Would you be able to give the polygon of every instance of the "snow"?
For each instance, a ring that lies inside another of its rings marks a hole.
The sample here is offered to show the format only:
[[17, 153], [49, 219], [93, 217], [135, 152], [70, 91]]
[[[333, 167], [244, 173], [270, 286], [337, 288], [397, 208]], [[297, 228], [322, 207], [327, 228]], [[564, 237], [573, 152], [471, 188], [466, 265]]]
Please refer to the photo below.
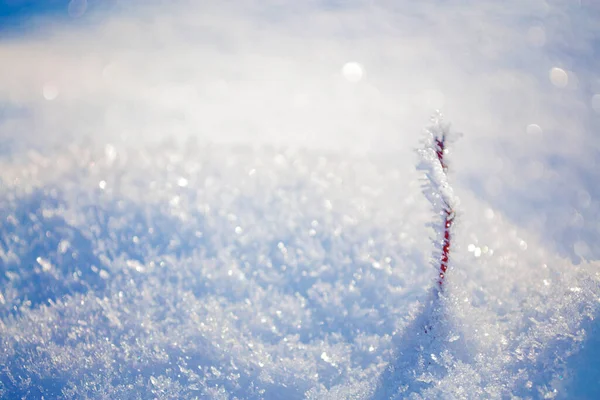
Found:
[[[0, 39], [0, 375], [0, 398], [213, 399], [475, 399], [600, 398], [600, 266], [598, 166], [598, 76], [593, 49], [600, 35], [597, 24], [599, 9], [589, 2], [502, 2], [432, 2], [257, 2], [133, 1], [99, 12], [90, 1], [83, 15], [65, 24], [37, 19], [25, 30]], [[422, 131], [433, 108], [441, 107], [451, 124], [445, 154], [446, 172], [431, 147], [432, 128]], [[441, 291], [437, 291], [444, 203], [454, 211], [450, 264]]]
[[[589, 336], [600, 307], [598, 264], [570, 266], [529, 237], [521, 238], [499, 214], [487, 219], [490, 210], [476, 200], [465, 201], [456, 234], [457, 247], [444, 296], [434, 301], [430, 294], [436, 271], [428, 265], [431, 249], [426, 222], [431, 219], [425, 200], [406, 201], [407, 197], [420, 198], [419, 171], [399, 169], [407, 163], [393, 159], [345, 156], [308, 151], [211, 145], [133, 148], [71, 145], [46, 155], [31, 151], [23, 160], [3, 160], [2, 173], [1, 251], [3, 276], [0, 332], [2, 397], [194, 398], [387, 398], [400, 389], [400, 398], [534, 397], [564, 395], [571, 382], [594, 365], [568, 365], [573, 356], [594, 339]], [[476, 258], [467, 249], [471, 234], [495, 251]], [[423, 320], [433, 315], [431, 335], [422, 332]], [[42, 168], [51, 163], [61, 168]]]

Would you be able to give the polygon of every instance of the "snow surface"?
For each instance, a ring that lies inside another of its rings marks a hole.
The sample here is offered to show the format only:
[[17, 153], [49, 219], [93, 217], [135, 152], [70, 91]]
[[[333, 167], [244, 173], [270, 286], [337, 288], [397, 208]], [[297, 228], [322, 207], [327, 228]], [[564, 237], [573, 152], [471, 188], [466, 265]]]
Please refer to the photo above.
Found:
[[[595, 1], [542, 0], [354, 1], [119, 1], [105, 0], [106, 10], [87, 13], [72, 21], [33, 19], [0, 39], [0, 398], [209, 399], [600, 399], [600, 263], [600, 141], [599, 8]], [[441, 108], [462, 137], [448, 146], [448, 177], [440, 169], [429, 171], [457, 212], [452, 229], [451, 264], [440, 295], [435, 291], [440, 215], [431, 192], [422, 193], [425, 176], [415, 152], [432, 109]]]
[[[313, 398], [388, 398], [400, 390], [400, 398], [534, 398], [567, 396], [569, 390], [595, 390], [569, 386], [598, 366], [594, 361], [571, 362], [586, 345], [599, 352], [590, 335], [600, 308], [598, 264], [573, 266], [548, 252], [535, 238], [519, 233], [497, 213], [492, 219], [487, 208], [466, 196], [457, 224], [452, 268], [447, 275], [445, 295], [437, 302], [428, 295], [437, 271], [428, 266], [431, 248], [425, 223], [432, 218], [421, 194], [417, 170], [402, 171], [398, 160], [281, 149], [198, 145], [192, 141], [183, 147], [165, 144], [138, 149], [113, 145], [73, 144], [46, 155], [31, 150], [22, 158], [4, 159], [1, 168], [1, 269], [0, 376], [2, 397], [56, 398]], [[435, 313], [434, 335], [423, 335], [422, 319]], [[474, 237], [481, 256], [467, 250]]]

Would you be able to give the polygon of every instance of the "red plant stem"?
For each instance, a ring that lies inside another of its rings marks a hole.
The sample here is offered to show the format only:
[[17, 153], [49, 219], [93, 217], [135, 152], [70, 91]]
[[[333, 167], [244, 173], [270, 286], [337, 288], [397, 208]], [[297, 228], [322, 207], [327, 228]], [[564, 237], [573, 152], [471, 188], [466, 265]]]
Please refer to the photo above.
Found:
[[[451, 244], [451, 235], [450, 231], [454, 220], [454, 210], [445, 202], [444, 209], [445, 214], [444, 221], [444, 236], [439, 271], [439, 282], [440, 288], [444, 282], [445, 274], [448, 268], [449, 256]], [[435, 137], [436, 149], [436, 153], [439, 161], [445, 173], [447, 171], [447, 166], [444, 160], [445, 140], [445, 135], [440, 138]]]
[[445, 136], [442, 136], [442, 138], [435, 138], [436, 146], [436, 153], [444, 172], [448, 169], [444, 161], [445, 140]]
[[447, 208], [445, 211], [445, 223], [444, 238], [440, 265], [439, 280], [439, 285], [441, 286], [444, 280], [445, 276], [448, 266], [449, 256], [451, 241], [451, 236], [450, 231], [454, 218], [454, 214], [451, 209]]

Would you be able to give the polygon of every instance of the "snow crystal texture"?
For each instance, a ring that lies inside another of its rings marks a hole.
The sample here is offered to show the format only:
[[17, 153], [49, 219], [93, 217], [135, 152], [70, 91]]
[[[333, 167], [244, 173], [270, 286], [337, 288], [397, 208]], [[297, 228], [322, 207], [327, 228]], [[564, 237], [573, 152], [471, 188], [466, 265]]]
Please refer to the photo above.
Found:
[[[445, 293], [437, 299], [430, 296], [437, 272], [430, 266], [434, 233], [426, 224], [435, 218], [421, 192], [420, 172], [411, 167], [418, 160], [361, 156], [281, 148], [197, 144], [193, 140], [183, 146], [165, 143], [134, 148], [116, 144], [76, 143], [43, 152], [31, 150], [24, 155], [2, 156], [0, 168], [0, 392], [2, 398], [206, 399], [591, 398], [598, 394], [598, 314], [600, 309], [598, 264], [575, 265], [557, 257], [534, 237], [522, 234], [467, 193], [462, 194]], [[426, 318], [436, 335], [422, 333]]]

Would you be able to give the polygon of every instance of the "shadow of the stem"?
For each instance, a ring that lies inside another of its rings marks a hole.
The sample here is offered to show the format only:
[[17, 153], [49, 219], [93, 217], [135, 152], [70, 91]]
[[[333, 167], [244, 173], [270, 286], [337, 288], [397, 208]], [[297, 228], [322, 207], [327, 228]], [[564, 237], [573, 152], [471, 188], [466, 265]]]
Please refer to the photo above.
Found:
[[430, 387], [446, 375], [449, 364], [454, 357], [453, 352], [449, 345], [456, 340], [445, 313], [445, 297], [437, 292], [437, 288], [433, 288], [428, 295], [421, 311], [401, 333], [394, 337], [395, 353], [393, 359], [380, 378], [372, 400], [384, 400], [410, 397], [411, 394], [418, 394]]

